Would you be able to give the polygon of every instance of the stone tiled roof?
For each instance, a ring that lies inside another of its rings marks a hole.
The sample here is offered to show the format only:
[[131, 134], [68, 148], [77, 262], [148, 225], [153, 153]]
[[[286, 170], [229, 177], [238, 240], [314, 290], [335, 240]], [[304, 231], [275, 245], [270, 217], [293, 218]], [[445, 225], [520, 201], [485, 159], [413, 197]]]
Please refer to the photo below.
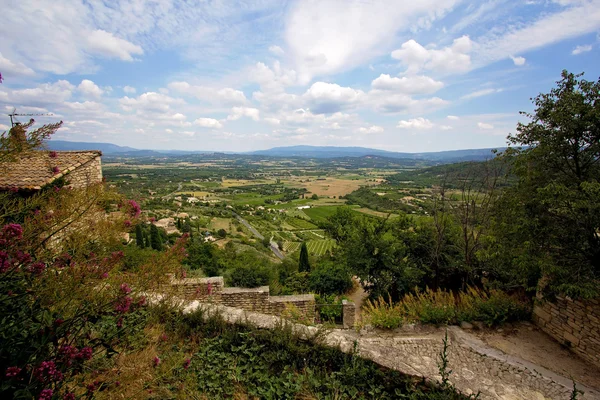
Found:
[[84, 165], [103, 154], [99, 151], [91, 150], [93, 151], [63, 151], [59, 152], [41, 151], [36, 151], [20, 157], [18, 160], [8, 162], [0, 163], [0, 189], [25, 189], [38, 190], [43, 186]]

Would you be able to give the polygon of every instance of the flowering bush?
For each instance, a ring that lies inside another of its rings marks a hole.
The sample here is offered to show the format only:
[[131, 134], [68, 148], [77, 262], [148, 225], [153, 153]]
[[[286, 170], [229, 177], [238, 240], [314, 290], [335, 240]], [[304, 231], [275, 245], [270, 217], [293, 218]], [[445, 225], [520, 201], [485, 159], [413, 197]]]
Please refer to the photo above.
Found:
[[70, 399], [84, 395], [91, 388], [74, 389], [73, 380], [93, 358], [114, 354], [114, 348], [135, 339], [144, 327], [147, 301], [145, 294], [167, 280], [166, 274], [178, 270], [185, 252], [183, 239], [139, 269], [138, 273], [124, 272], [124, 253], [111, 250], [122, 247], [120, 237], [125, 219], [134, 220], [141, 212], [136, 202], [126, 202], [128, 211], [122, 219], [107, 219], [100, 205], [104, 198], [116, 195], [100, 187], [90, 187], [82, 190], [44, 190], [26, 199], [11, 193], [0, 194], [2, 211], [0, 222], [0, 313], [3, 319], [0, 329], [0, 398]]

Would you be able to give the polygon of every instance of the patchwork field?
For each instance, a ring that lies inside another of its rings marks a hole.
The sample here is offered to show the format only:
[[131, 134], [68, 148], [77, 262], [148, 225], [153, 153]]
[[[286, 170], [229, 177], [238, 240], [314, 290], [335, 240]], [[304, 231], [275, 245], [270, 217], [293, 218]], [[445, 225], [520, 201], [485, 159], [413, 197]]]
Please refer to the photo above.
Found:
[[308, 192], [322, 196], [337, 197], [346, 195], [356, 190], [360, 187], [375, 184], [375, 182], [370, 182], [366, 179], [351, 180], [329, 177], [316, 179], [315, 177], [298, 177], [292, 179], [286, 180], [285, 183], [290, 186], [305, 188]]

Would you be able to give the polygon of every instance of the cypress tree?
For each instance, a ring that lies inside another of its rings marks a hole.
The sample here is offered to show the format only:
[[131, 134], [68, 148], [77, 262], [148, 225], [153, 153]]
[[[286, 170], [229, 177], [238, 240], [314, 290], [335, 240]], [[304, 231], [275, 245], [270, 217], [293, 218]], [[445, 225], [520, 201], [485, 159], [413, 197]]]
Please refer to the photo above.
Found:
[[307, 247], [305, 242], [302, 242], [300, 253], [299, 262], [299, 272], [310, 272], [311, 266], [310, 268], [309, 257]]
[[144, 239], [144, 235], [142, 229], [141, 224], [137, 224], [135, 229], [136, 239], [136, 243], [138, 247], [143, 248], [145, 247]]
[[161, 251], [162, 249], [162, 243], [159, 231], [157, 227], [153, 224], [151, 225], [150, 234], [150, 238], [151, 246], [154, 250]]

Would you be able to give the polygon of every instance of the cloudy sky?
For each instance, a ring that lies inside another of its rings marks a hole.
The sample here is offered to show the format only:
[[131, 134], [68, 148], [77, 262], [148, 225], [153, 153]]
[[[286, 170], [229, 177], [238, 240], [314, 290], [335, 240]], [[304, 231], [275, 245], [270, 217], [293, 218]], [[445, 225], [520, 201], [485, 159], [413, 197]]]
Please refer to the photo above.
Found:
[[37, 117], [37, 122], [65, 121], [55, 138], [74, 141], [107, 142], [139, 148], [243, 151], [298, 144], [372, 147], [389, 150], [414, 152], [502, 146], [508, 133], [513, 132], [521, 110], [532, 110], [529, 98], [551, 89], [563, 69], [584, 73], [592, 81], [600, 76], [600, 0], [290, 0], [205, 0], [201, 1], [159, 0], [4, 0], [0, 30], [0, 72], [5, 80], [0, 86], [0, 131], [9, 128], [8, 114], [15, 107], [19, 113], [53, 113], [55, 117]]

